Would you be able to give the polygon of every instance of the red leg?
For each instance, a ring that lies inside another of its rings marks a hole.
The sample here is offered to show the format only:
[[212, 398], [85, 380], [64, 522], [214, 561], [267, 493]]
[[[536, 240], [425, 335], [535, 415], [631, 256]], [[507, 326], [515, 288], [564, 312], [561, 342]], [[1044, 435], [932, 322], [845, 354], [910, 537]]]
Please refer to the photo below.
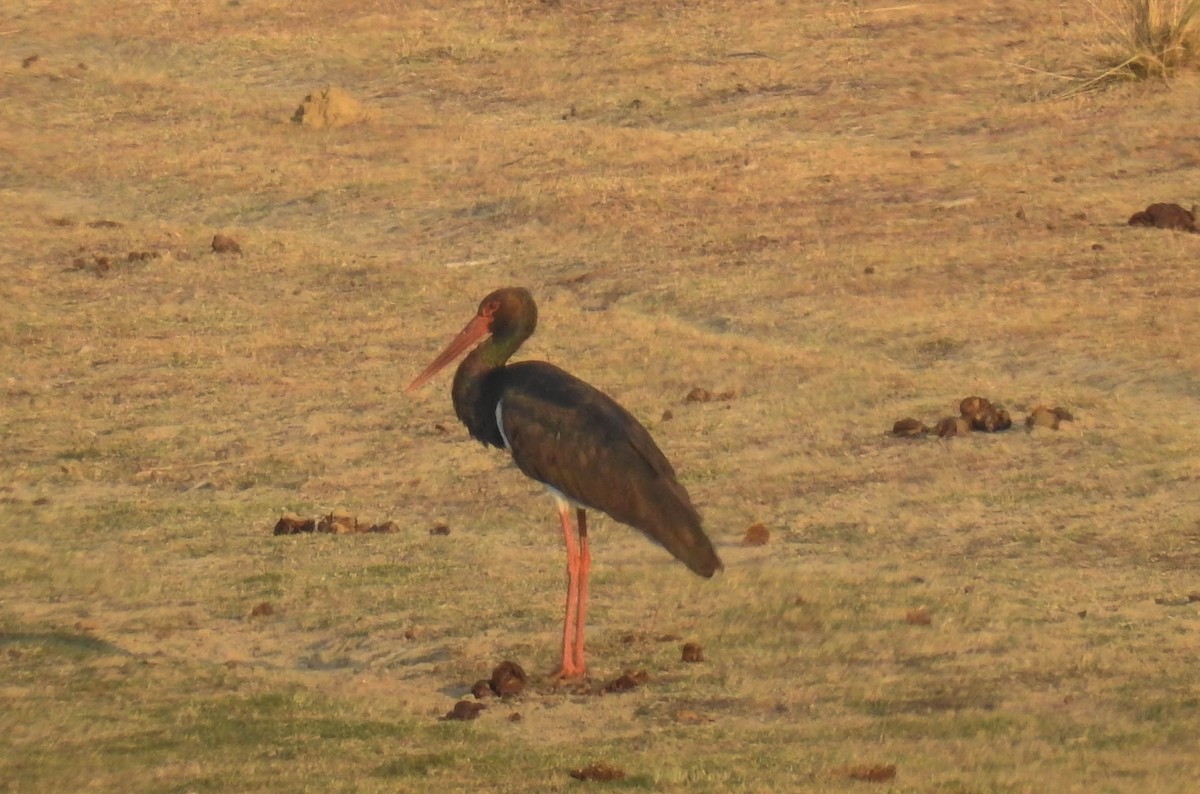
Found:
[[588, 582], [591, 562], [591, 558], [587, 532], [586, 511], [582, 508], [577, 508], [577, 523], [579, 542], [579, 552], [578, 593], [576, 601], [576, 628], [574, 640], [573, 657], [574, 666], [581, 674], [586, 671], [585, 654], [585, 634], [588, 592]]
[[580, 552], [576, 539], [576, 534], [570, 518], [570, 505], [565, 500], [556, 499], [567, 552], [567, 587], [562, 650], [562, 663], [554, 677], [562, 679], [580, 678], [585, 674], [582, 666], [576, 664], [575, 655], [575, 648], [577, 644], [577, 627], [579, 580], [581, 567]]

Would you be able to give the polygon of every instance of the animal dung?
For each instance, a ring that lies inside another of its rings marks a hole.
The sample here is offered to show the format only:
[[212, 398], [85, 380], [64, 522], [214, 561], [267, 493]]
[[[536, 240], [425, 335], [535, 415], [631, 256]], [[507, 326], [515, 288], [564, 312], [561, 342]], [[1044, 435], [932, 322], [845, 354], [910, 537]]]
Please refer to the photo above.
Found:
[[850, 779], [869, 782], [886, 782], [895, 779], [897, 769], [894, 764], [876, 764], [847, 767], [837, 770], [838, 774]]
[[695, 387], [687, 393], [684, 399], [684, 403], [704, 403], [718, 401], [728, 401], [733, 399], [735, 395], [733, 391], [729, 391], [720, 393], [715, 393], [707, 389], [700, 387]]
[[512, 661], [507, 660], [502, 662], [494, 668], [489, 684], [491, 689], [497, 696], [506, 697], [518, 695], [524, 690], [527, 680], [526, 673], [520, 665]]
[[[959, 402], [959, 416], [947, 416], [942, 418], [931, 429], [915, 418], [906, 418], [896, 421], [892, 429], [892, 435], [904, 438], [914, 438], [932, 433], [941, 438], [951, 438], [975, 431], [989, 433], [1003, 432], [1014, 426], [1011, 414], [999, 404], [981, 396], [967, 396]], [[1059, 408], [1049, 409], [1040, 406], [1032, 411], [1026, 422], [1028, 426], [1058, 426], [1057, 421], [1074, 419], [1068, 412]]]
[[479, 679], [471, 686], [471, 693], [477, 700], [481, 700], [492, 697], [496, 694], [493, 690], [490, 681], [486, 679]]
[[319, 519], [303, 518], [294, 514], [284, 514], [274, 526], [273, 535], [288, 535], [318, 532], [332, 534], [395, 533], [400, 531], [400, 525], [391, 519], [378, 524], [370, 524], [359, 521], [354, 515], [332, 512]]
[[344, 90], [334, 85], [305, 96], [291, 118], [294, 123], [316, 129], [344, 127], [367, 119], [368, 115], [359, 101]]
[[675, 713], [674, 716], [675, 721], [681, 724], [690, 725], [697, 725], [710, 723], [714, 721], [713, 718], [695, 710], [687, 709], [681, 709]]
[[903, 418], [894, 423], [892, 431], [893, 435], [900, 437], [915, 437], [927, 434], [930, 430], [925, 424], [914, 418]]
[[627, 775], [624, 771], [603, 762], [598, 762], [579, 769], [572, 770], [568, 773], [573, 779], [584, 781], [612, 781], [624, 779]]
[[1157, 605], [1166, 606], [1185, 606], [1193, 603], [1200, 602], [1200, 592], [1193, 591], [1182, 597], [1173, 597], [1163, 596], [1155, 597], [1154, 601]]
[[445, 720], [458, 720], [462, 721], [473, 720], [478, 717], [480, 712], [486, 708], [485, 704], [463, 700], [459, 700], [454, 706], [443, 718]]
[[931, 625], [932, 621], [929, 611], [925, 606], [921, 606], [907, 612], [905, 618], [905, 622], [911, 625], [917, 625], [926, 626]]
[[759, 546], [766, 545], [770, 539], [770, 531], [761, 523], [756, 523], [749, 526], [745, 531], [742, 541], [742, 546]]
[[89, 256], [75, 256], [67, 269], [71, 271], [88, 271], [98, 276], [103, 276], [113, 269], [115, 265], [122, 261], [129, 263], [143, 262], [159, 258], [162, 254], [156, 251], [133, 250], [126, 253], [123, 257], [119, 254], [110, 255], [106, 254], [93, 254]]
[[1173, 229], [1191, 232], [1197, 232], [1196, 219], [1196, 206], [1190, 212], [1177, 204], [1171, 203], [1155, 203], [1150, 205], [1144, 210], [1135, 213], [1128, 219], [1128, 224], [1134, 226], [1142, 226], [1163, 229]]
[[964, 397], [959, 406], [961, 415], [965, 418], [972, 420], [986, 411], [992, 409], [992, 404], [988, 399], [977, 396]]
[[288, 535], [304, 533], [311, 533], [315, 531], [317, 523], [315, 519], [304, 519], [294, 515], [290, 514], [281, 517], [275, 525], [273, 535]]
[[261, 602], [253, 607], [250, 613], [250, 617], [263, 617], [273, 615], [275, 611], [273, 605], [269, 602]]
[[331, 513], [320, 519], [317, 525], [317, 531], [324, 533], [337, 534], [351, 534], [366, 530], [360, 530], [357, 517], [347, 514]]
[[231, 237], [221, 234], [216, 234], [212, 239], [211, 246], [214, 253], [230, 253], [241, 254], [242, 251], [238, 242]]
[[1003, 409], [990, 406], [975, 416], [971, 421], [971, 428], [978, 431], [989, 432], [998, 432], [1011, 428], [1012, 422], [1010, 414]]
[[445, 536], [450, 534], [450, 527], [446, 524], [440, 522], [430, 527], [428, 531], [431, 536]]
[[1040, 405], [1032, 410], [1026, 420], [1026, 426], [1030, 429], [1040, 427], [1058, 430], [1062, 421], [1074, 421], [1074, 416], [1069, 412], [1060, 408], [1050, 408]]
[[700, 663], [705, 661], [702, 647], [698, 643], [690, 642], [683, 645], [681, 651], [681, 660], [685, 663]]
[[618, 693], [630, 691], [645, 683], [649, 680], [649, 675], [644, 671], [631, 671], [625, 673], [604, 685], [601, 691], [604, 693]]
[[969, 432], [971, 426], [969, 421], [961, 417], [946, 417], [938, 421], [935, 427], [936, 434], [941, 438], [948, 438], [960, 435], [964, 435]]

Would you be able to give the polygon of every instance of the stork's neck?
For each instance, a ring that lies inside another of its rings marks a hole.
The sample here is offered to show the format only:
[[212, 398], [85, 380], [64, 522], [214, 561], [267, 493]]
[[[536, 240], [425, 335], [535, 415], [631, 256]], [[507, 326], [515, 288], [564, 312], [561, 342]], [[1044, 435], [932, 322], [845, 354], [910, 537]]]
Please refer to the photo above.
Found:
[[493, 335], [479, 345], [467, 355], [457, 368], [452, 388], [452, 398], [456, 413], [473, 437], [496, 446], [503, 446], [502, 438], [496, 423], [496, 401], [500, 395], [490, 393], [487, 384], [489, 374], [502, 368], [530, 334], [532, 329], [519, 328], [501, 336]]

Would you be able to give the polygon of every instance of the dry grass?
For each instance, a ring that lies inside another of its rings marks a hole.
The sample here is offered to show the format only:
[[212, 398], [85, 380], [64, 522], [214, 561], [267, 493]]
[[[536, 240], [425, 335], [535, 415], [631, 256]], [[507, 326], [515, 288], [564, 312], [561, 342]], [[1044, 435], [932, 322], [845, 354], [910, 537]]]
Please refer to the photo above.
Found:
[[1120, 0], [1114, 13], [1106, 6], [1092, 5], [1108, 26], [1108, 34], [1097, 58], [1100, 66], [1100, 73], [1077, 78], [1061, 95], [1068, 96], [1127, 81], [1141, 81], [1149, 79], [1168, 79], [1200, 63], [1200, 0]]
[[[1107, 31], [1089, 3], [639, 3], [616, 0], [442, 4], [345, 2], [87, 4], [19, 1], [0, 24], [0, 298], [0, 456], [1, 779], [10, 791], [449, 790], [562, 791], [569, 771], [603, 760], [630, 773], [618, 786], [666, 792], [862, 789], [844, 770], [897, 766], [890, 791], [1194, 791], [1197, 779], [1196, 569], [1200, 561], [1197, 236], [1126, 227], [1127, 216], [1153, 201], [1196, 202], [1200, 105], [1195, 76], [1037, 104], [1052, 82], [1012, 62], [1059, 73]], [[400, 390], [493, 287], [509, 282], [534, 289], [543, 323], [524, 354], [559, 362], [610, 392], [648, 423], [696, 498], [728, 569], [703, 582], [619, 525], [597, 523], [590, 654], [598, 679], [642, 667], [649, 685], [602, 699], [535, 688], [463, 725], [437, 719], [502, 657], [542, 672], [553, 666], [563, 564], [551, 507], [536, 487], [454, 425], [446, 380], [410, 400]], [[1066, 406], [1079, 418], [1059, 429], [910, 443], [886, 435], [896, 418], [947, 414], [969, 393], [1002, 400], [1018, 419], [1039, 402]], [[397, 535], [271, 537], [278, 513], [339, 510], [402, 525]], [[373, 112], [370, 123], [326, 132], [288, 123], [302, 97], [329, 82], [344, 87]], [[702, 643], [706, 663], [685, 666], [665, 634]], [[732, 401], [683, 404], [692, 386], [737, 393]], [[242, 256], [207, 251], [216, 231], [238, 239]], [[772, 531], [768, 546], [738, 545], [752, 522]]]
[[1200, 57], [1200, 2], [1193, 0], [1125, 0], [1122, 6], [1123, 17], [1122, 24], [1124, 48], [1130, 53], [1113, 68], [1123, 69], [1136, 78], [1158, 77], [1163, 78], [1173, 75], [1181, 69], [1195, 65]]

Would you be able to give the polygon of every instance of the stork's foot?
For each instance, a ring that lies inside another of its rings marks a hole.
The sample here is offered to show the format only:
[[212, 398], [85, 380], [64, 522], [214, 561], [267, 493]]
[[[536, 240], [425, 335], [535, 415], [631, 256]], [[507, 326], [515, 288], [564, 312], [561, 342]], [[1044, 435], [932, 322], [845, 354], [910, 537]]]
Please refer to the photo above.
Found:
[[574, 665], [562, 664], [559, 669], [550, 675], [551, 680], [557, 682], [577, 682], [583, 680], [586, 676], [586, 668], [581, 665]]

